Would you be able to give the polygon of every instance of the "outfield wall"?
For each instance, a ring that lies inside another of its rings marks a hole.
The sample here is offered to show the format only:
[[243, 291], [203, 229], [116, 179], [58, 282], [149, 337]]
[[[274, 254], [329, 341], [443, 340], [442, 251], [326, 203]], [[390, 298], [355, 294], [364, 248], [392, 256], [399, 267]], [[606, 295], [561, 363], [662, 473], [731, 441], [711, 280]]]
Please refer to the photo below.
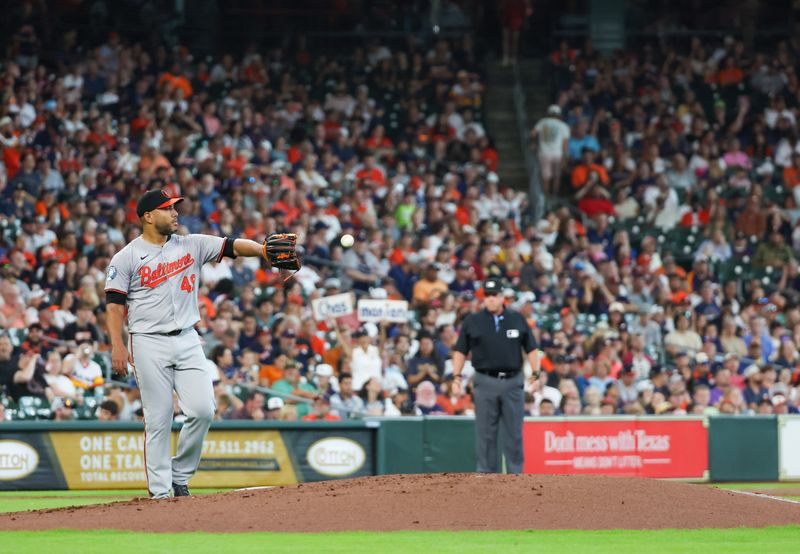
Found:
[[[378, 425], [371, 422], [306, 423], [300, 424], [227, 421], [214, 424], [203, 445], [203, 453], [198, 471], [192, 480], [194, 487], [233, 488], [290, 484], [335, 478], [377, 475], [376, 440]], [[21, 422], [0, 425], [0, 490], [51, 489], [146, 489], [142, 424], [82, 422], [67, 423]], [[172, 443], [174, 453], [180, 426], [174, 425]]]
[[[763, 481], [800, 479], [800, 416], [720, 417], [687, 416], [683, 417], [529, 418], [524, 423], [525, 472], [541, 474], [598, 474], [682, 479], [697, 481]], [[461, 472], [474, 471], [474, 419], [465, 417], [402, 417], [343, 422], [268, 422], [228, 421], [214, 423], [205, 442], [199, 471], [192, 481], [194, 487], [233, 488], [289, 484], [322, 480], [397, 473]], [[0, 426], [0, 490], [69, 489], [145, 489], [142, 424], [86, 422], [35, 422], [3, 422]], [[173, 426], [173, 449], [180, 426]]]

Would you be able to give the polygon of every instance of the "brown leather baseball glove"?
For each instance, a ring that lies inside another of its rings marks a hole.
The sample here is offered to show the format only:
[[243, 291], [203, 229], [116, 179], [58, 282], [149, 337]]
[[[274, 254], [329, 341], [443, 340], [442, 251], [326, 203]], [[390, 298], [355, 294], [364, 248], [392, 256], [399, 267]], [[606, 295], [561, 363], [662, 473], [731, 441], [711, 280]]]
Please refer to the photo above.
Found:
[[296, 247], [297, 235], [292, 233], [277, 233], [269, 236], [265, 239], [263, 247], [263, 254], [265, 259], [269, 262], [271, 267], [275, 268], [291, 270], [299, 270], [301, 266], [296, 251]]

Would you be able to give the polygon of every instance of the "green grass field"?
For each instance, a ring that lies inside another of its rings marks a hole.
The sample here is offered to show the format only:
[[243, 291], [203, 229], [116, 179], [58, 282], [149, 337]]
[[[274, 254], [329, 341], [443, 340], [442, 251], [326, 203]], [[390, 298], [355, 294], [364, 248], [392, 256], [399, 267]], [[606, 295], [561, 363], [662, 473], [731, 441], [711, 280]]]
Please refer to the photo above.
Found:
[[[184, 552], [195, 554], [206, 552], [251, 552], [260, 551], [301, 553], [334, 552], [377, 552], [384, 553], [417, 551], [450, 553], [503, 551], [509, 553], [523, 552], [640, 553], [705, 553], [713, 551], [731, 553], [782, 553], [795, 551], [800, 541], [800, 525], [760, 529], [732, 529], [635, 531], [625, 530], [600, 531], [510, 531], [452, 532], [403, 532], [381, 533], [352, 532], [332, 533], [276, 533], [220, 534], [198, 533], [152, 534], [111, 531], [74, 531], [0, 532], [0, 551], [12, 553], [39, 553], [52, 549], [108, 554], [110, 548], [115, 553], [165, 552], [172, 554]], [[5, 512], [119, 501], [142, 495], [140, 491], [46, 491], [0, 492], [0, 512]], [[780, 486], [727, 484], [721, 488], [785, 488], [793, 485], [784, 483]], [[197, 490], [201, 494], [219, 491], [215, 490]]]
[[371, 552], [387, 553], [428, 552], [454, 553], [488, 552], [520, 553], [541, 552], [619, 553], [626, 552], [661, 554], [665, 552], [676, 553], [782, 553], [795, 551], [800, 537], [800, 526], [759, 529], [631, 531], [532, 531], [430, 532], [286, 534], [273, 533], [229, 534], [186, 533], [182, 534], [143, 534], [124, 532], [101, 531], [90, 533], [79, 531], [16, 532], [0, 533], [0, 542], [4, 552], [40, 554], [44, 549], [62, 549], [66, 546], [70, 552], [107, 554], [110, 547], [114, 553], [162, 552], [166, 553], [191, 552], [195, 554], [207, 552], [289, 552], [293, 554], [328, 552], [334, 553]]
[[[31, 510], [57, 508], [71, 506], [79, 506], [129, 500], [133, 498], [147, 496], [144, 491], [119, 490], [79, 491], [69, 491], [57, 490], [55, 491], [16, 491], [10, 492], [6, 491], [0, 492], [0, 513]], [[228, 489], [198, 489], [192, 493], [199, 494], [206, 494], [223, 491]]]
[[745, 483], [718, 483], [711, 485], [718, 488], [725, 489], [741, 490], [764, 489], [785, 489], [796, 488], [800, 490], [800, 482], [768, 482], [764, 483], [754, 482], [749, 482]]

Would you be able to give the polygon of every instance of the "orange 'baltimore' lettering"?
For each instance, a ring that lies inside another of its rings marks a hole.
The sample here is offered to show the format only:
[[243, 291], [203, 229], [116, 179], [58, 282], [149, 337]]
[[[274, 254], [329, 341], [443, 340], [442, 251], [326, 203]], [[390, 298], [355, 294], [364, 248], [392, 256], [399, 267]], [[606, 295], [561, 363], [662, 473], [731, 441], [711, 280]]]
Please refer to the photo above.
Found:
[[148, 266], [143, 266], [139, 271], [142, 287], [154, 288], [164, 282], [168, 279], [179, 274], [193, 265], [195, 260], [189, 252], [186, 255], [172, 262], [160, 263], [153, 270]]

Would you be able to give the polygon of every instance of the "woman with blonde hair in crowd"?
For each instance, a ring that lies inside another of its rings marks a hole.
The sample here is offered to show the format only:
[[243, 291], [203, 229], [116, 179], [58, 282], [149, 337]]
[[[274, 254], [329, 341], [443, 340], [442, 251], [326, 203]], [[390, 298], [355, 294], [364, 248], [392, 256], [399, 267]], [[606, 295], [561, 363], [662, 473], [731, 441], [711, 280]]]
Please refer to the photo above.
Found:
[[583, 415], [600, 415], [601, 411], [602, 393], [596, 386], [589, 386], [584, 391], [584, 401], [585, 405], [583, 411]]
[[735, 320], [731, 316], [727, 316], [722, 319], [722, 331], [719, 337], [719, 342], [722, 347], [722, 351], [726, 354], [735, 354], [741, 358], [747, 355], [747, 347], [743, 338], [739, 335]]

